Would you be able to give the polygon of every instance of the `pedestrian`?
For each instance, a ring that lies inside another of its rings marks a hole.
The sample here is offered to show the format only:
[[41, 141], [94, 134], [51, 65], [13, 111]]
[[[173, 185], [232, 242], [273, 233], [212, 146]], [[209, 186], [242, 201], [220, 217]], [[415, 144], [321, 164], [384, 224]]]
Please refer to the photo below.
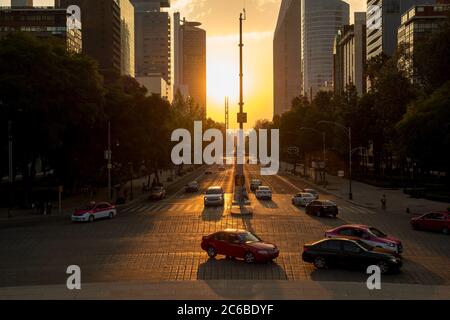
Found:
[[384, 210], [386, 210], [387, 203], [387, 199], [385, 194], [384, 193], [381, 199], [381, 203], [383, 211]]

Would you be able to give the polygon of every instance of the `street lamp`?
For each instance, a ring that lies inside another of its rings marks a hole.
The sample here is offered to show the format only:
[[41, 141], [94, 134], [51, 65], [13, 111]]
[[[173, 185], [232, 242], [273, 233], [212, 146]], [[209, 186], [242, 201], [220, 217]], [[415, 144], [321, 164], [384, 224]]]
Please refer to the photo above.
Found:
[[133, 200], [133, 180], [134, 170], [133, 163], [131, 162], [127, 163], [131, 166], [130, 167], [131, 180], [130, 187], [130, 200]]
[[346, 127], [339, 123], [330, 121], [319, 121], [318, 124], [330, 124], [338, 127], [342, 129], [346, 133], [348, 137], [349, 147], [348, 146], [349, 152], [349, 199], [351, 200], [353, 199], [352, 188], [352, 138], [351, 127]]

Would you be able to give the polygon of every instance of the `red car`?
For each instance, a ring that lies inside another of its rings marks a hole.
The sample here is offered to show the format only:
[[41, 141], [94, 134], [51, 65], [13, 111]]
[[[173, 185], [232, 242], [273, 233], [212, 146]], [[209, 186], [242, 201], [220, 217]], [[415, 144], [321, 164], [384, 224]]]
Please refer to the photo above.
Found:
[[230, 257], [244, 259], [247, 263], [262, 262], [270, 261], [277, 258], [279, 254], [279, 251], [276, 245], [265, 242], [255, 235], [247, 231], [243, 230], [228, 229], [226, 230], [217, 232], [203, 237], [201, 245], [201, 249], [205, 250], [210, 258], [214, 258], [218, 255], [223, 255]]
[[329, 230], [325, 232], [325, 237], [330, 238], [344, 238], [354, 240], [358, 240], [363, 242], [369, 245], [374, 248], [374, 251], [389, 253], [400, 254], [402, 253], [403, 249], [401, 241], [393, 237], [388, 236], [379, 230], [375, 228], [370, 226], [353, 224], [354, 225], [345, 225]]
[[435, 212], [428, 213], [419, 217], [411, 218], [410, 222], [413, 228], [417, 230], [424, 230], [441, 232], [445, 234], [450, 234], [450, 211], [441, 212], [437, 211]]

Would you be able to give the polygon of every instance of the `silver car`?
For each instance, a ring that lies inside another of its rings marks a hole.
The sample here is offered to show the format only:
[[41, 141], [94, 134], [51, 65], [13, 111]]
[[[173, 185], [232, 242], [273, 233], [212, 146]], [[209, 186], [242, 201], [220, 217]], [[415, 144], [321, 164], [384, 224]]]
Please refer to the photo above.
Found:
[[208, 188], [205, 194], [204, 199], [204, 206], [223, 206], [224, 204], [224, 192], [222, 188], [223, 187], [221, 187], [217, 186]]

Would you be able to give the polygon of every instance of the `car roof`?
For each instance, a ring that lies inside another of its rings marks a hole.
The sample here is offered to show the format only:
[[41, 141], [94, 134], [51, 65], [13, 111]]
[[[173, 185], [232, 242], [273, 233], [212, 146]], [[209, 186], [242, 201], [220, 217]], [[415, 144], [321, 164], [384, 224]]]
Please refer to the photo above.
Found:
[[336, 228], [335, 229], [335, 230], [339, 230], [345, 228], [353, 228], [368, 229], [372, 227], [366, 225], [360, 224], [346, 224], [348, 225], [343, 225]]
[[325, 238], [312, 243], [310, 243], [310, 245], [314, 245], [324, 242], [334, 240], [343, 241], [352, 242], [356, 243], [356, 241], [350, 239], [338, 237], [336, 238]]
[[270, 189], [270, 187], [268, 186], [259, 186], [260, 189]]
[[223, 188], [219, 186], [211, 186], [213, 187], [208, 187], [208, 190], [219, 190]]
[[230, 228], [226, 229], [218, 232], [233, 233], [246, 233], [249, 231], [241, 229], [235, 229]]

